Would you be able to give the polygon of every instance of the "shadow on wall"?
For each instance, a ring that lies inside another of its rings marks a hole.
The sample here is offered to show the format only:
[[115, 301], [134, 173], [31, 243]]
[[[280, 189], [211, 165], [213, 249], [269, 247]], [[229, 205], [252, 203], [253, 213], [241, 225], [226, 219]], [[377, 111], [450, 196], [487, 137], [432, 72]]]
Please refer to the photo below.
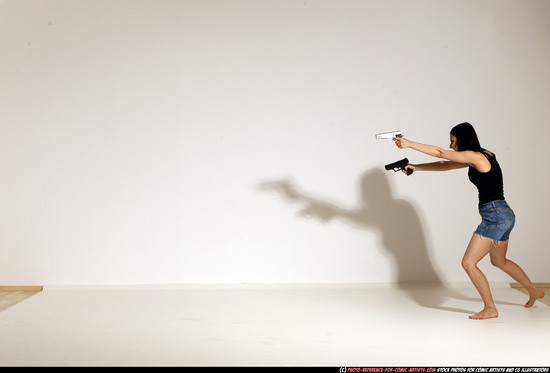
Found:
[[[471, 313], [465, 310], [450, 308], [442, 306], [446, 299], [451, 298], [480, 302], [480, 299], [466, 297], [451, 289], [446, 288], [429, 258], [427, 242], [420, 218], [413, 205], [405, 200], [394, 198], [387, 175], [381, 169], [371, 169], [360, 176], [358, 185], [359, 201], [356, 209], [345, 209], [326, 201], [318, 199], [299, 190], [288, 180], [277, 180], [258, 184], [258, 190], [277, 192], [289, 203], [296, 203], [303, 206], [299, 216], [315, 218], [324, 224], [335, 219], [355, 228], [376, 233], [380, 243], [377, 246], [380, 252], [385, 255], [392, 264], [394, 269], [394, 282], [410, 298], [421, 306], [458, 312]], [[416, 283], [431, 284], [423, 288], [409, 286]]]

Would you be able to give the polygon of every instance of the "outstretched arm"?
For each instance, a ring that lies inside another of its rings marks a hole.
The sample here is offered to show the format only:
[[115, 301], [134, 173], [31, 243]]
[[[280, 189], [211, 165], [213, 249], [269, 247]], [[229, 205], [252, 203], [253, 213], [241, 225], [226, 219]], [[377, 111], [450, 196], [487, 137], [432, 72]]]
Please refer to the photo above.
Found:
[[488, 162], [485, 157], [481, 153], [472, 151], [462, 151], [446, 150], [436, 146], [424, 144], [408, 140], [404, 138], [395, 138], [396, 144], [400, 149], [410, 148], [431, 156], [447, 160], [449, 162], [444, 162], [446, 161], [425, 164], [420, 166], [417, 170], [438, 171], [448, 170], [470, 166], [471, 166], [479, 170], [485, 167]]
[[404, 171], [406, 174], [406, 168], [410, 168], [414, 171], [446, 171], [463, 168], [468, 167], [468, 164], [466, 164], [450, 161], [441, 161], [437, 162], [420, 164], [410, 164], [406, 166]]

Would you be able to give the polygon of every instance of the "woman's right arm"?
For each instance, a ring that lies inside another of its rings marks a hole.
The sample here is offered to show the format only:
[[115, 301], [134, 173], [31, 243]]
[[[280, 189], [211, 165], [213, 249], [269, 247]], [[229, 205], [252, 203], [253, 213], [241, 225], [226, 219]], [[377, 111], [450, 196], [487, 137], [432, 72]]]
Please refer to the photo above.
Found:
[[[420, 164], [410, 164], [405, 167], [405, 169], [410, 168], [414, 171], [446, 171], [463, 168], [470, 166], [467, 164], [451, 161], [439, 161], [437, 162], [428, 163]], [[406, 170], [403, 171], [406, 172]]]

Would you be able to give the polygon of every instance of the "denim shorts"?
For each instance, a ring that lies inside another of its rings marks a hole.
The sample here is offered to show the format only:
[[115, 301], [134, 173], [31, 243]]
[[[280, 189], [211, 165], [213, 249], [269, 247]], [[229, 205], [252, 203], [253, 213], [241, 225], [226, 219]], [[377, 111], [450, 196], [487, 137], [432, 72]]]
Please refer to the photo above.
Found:
[[479, 206], [479, 212], [482, 218], [482, 222], [477, 228], [475, 232], [476, 233], [484, 237], [490, 238], [496, 241], [508, 241], [511, 232], [515, 224], [515, 215], [513, 211], [505, 200], [498, 200], [489, 202]]

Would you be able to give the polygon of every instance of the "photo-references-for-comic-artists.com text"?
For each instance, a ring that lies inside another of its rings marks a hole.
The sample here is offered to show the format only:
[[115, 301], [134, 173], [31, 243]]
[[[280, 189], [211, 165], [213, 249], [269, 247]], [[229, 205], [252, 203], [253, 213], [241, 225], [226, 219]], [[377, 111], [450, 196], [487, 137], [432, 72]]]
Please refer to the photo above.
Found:
[[340, 373], [550, 373], [550, 367], [342, 367], [340, 369]]

